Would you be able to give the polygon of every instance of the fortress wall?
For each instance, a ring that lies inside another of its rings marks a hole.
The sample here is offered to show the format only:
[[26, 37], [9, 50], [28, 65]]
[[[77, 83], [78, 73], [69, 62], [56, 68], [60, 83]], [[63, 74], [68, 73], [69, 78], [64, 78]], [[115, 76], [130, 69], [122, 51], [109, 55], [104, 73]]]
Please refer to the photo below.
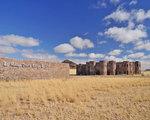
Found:
[[101, 61], [99, 62], [100, 64], [100, 75], [107, 75], [107, 61]]
[[77, 65], [77, 75], [121, 75], [125, 74], [128, 75], [141, 74], [141, 63], [139, 61], [133, 62], [125, 61], [121, 62], [111, 61], [102, 61], [98, 62], [90, 61], [91, 62], [86, 62], [86, 64], [81, 64]]
[[76, 68], [77, 70], [77, 75], [81, 75], [82, 73], [82, 67], [81, 66], [83, 65], [80, 64], [76, 66], [78, 67]]
[[138, 61], [136, 61], [135, 64], [135, 74], [141, 74], [141, 63]]
[[30, 61], [26, 60], [20, 61], [13, 59], [0, 58], [0, 80], [15, 80], [32, 79], [42, 79], [59, 78], [65, 78], [69, 77], [69, 65], [64, 63], [55, 63], [40, 61]]
[[100, 71], [101, 67], [100, 69], [100, 63], [98, 62], [96, 62], [95, 67], [95, 73], [96, 75], [100, 75]]
[[89, 75], [95, 75], [95, 66], [96, 62], [94, 61], [89, 61], [91, 62], [86, 62], [86, 74]]
[[107, 75], [115, 75], [116, 73], [116, 62], [114, 61], [109, 61], [107, 64]]

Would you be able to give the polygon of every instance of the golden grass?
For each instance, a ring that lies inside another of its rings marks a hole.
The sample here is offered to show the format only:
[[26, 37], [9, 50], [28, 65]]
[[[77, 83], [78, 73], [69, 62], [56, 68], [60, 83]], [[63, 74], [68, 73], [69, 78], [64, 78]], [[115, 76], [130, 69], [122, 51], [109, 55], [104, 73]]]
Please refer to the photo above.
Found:
[[69, 120], [106, 120], [129, 120], [127, 119], [136, 120], [146, 120], [150, 119], [150, 77], [142, 77], [138, 76], [134, 77], [130, 76], [120, 76], [116, 77], [112, 76], [107, 77], [101, 76], [93, 76], [89, 77], [85, 76], [81, 77], [74, 76], [66, 80], [52, 79], [54, 80], [43, 80], [21, 81], [10, 81], [8, 82], [4, 81], [0, 81], [0, 120], [1, 118], [10, 120], [15, 119], [44, 119], [44, 120], [48, 119], [57, 120], [55, 119], [62, 120], [66, 119]]
[[141, 74], [144, 76], [150, 76], [150, 71], [145, 71]]

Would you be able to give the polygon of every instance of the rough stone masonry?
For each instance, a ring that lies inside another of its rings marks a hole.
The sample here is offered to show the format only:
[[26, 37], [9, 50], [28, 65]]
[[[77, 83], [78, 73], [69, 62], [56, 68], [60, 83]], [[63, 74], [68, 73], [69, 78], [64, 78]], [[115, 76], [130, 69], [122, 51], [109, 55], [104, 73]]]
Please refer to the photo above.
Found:
[[4, 58], [0, 58], [0, 80], [15, 80], [32, 79], [42, 79], [59, 78], [65, 78], [69, 77], [69, 65], [64, 63], [56, 63], [41, 61], [21, 60], [10, 59]]
[[141, 73], [141, 63], [138, 61], [133, 62], [125, 61], [121, 62], [109, 61], [99, 61], [101, 62], [89, 61], [91, 62], [86, 62], [86, 64], [81, 64], [77, 65], [77, 75], [120, 75], [124, 74], [128, 75], [139, 74]]

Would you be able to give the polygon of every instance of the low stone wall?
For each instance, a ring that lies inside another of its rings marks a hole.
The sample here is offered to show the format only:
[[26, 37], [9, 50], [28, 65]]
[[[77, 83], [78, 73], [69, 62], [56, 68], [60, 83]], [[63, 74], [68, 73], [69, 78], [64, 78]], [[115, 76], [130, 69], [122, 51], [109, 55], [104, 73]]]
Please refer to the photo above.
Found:
[[69, 65], [64, 63], [55, 63], [40, 61], [32, 61], [26, 60], [20, 61], [13, 59], [0, 58], [0, 80], [15, 80], [32, 79], [42, 79], [59, 78], [65, 78], [69, 77]]

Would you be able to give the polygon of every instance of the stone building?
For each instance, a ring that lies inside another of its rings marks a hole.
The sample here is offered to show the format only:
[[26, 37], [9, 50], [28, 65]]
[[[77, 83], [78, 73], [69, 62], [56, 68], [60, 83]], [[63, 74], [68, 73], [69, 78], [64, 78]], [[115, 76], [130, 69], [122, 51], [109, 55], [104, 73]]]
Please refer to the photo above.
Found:
[[69, 74], [72, 75], [76, 75], [77, 73], [76, 69], [77, 70], [76, 68], [77, 66], [78, 65], [70, 60], [64, 60], [62, 63], [70, 64], [69, 65], [70, 70], [69, 68]]
[[75, 63], [70, 60], [65, 60], [61, 63], [65, 63], [69, 64], [70, 69], [76, 69], [76, 65], [77, 67], [76, 63]]
[[120, 75], [124, 74], [128, 75], [139, 74], [141, 73], [141, 63], [139, 61], [133, 62], [125, 61], [121, 62], [109, 61], [102, 61], [98, 62], [90, 61], [91, 62], [86, 62], [86, 64], [81, 64], [77, 65], [77, 75]]

